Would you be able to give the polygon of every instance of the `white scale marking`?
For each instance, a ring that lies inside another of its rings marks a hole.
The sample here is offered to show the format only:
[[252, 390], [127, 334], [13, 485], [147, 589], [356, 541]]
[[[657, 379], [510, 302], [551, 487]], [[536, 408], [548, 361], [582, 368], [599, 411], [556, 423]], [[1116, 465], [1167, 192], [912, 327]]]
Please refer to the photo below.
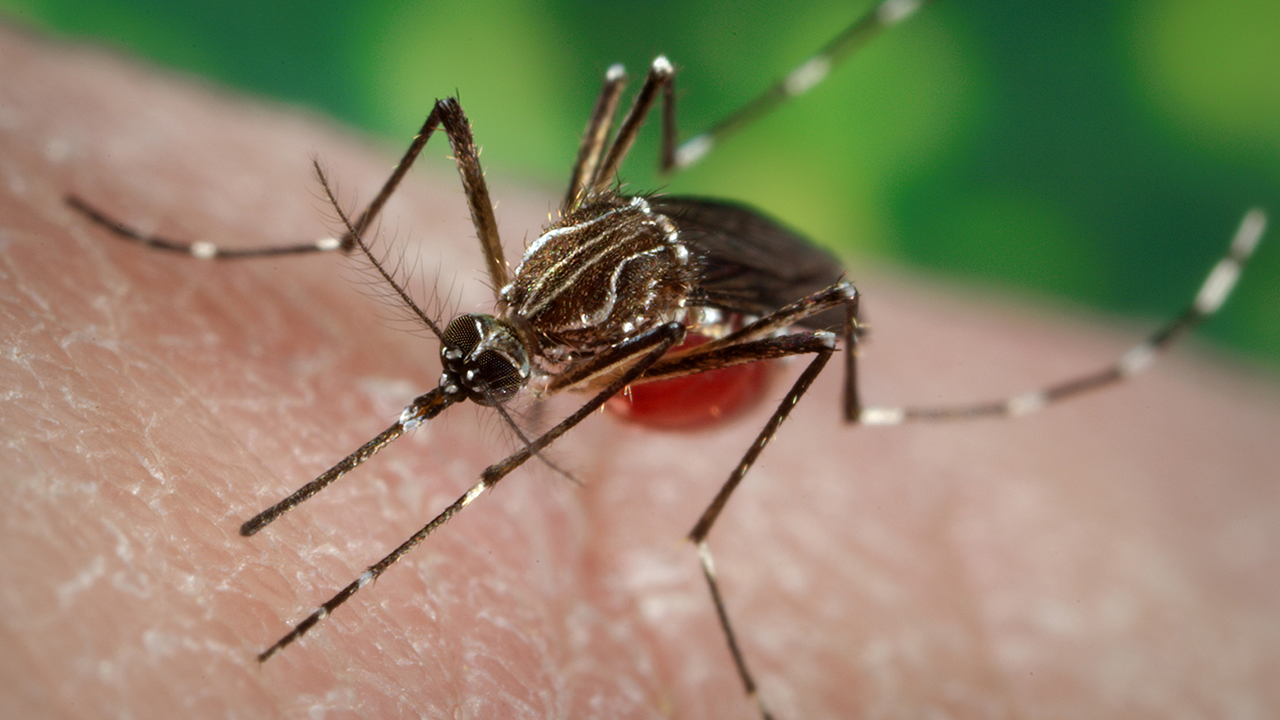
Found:
[[898, 23], [910, 17], [918, 11], [923, 4], [922, 0], [887, 0], [877, 9], [877, 16], [881, 23], [888, 26]]
[[408, 406], [402, 412], [399, 419], [400, 426], [405, 430], [410, 430], [420, 425], [423, 421], [418, 412], [413, 406]]
[[859, 415], [858, 422], [864, 425], [898, 425], [905, 421], [905, 411], [901, 408], [887, 408], [869, 407], [862, 409]]
[[1196, 297], [1193, 308], [1204, 316], [1214, 313], [1226, 299], [1238, 279], [1241, 269], [1239, 264], [1234, 258], [1224, 258], [1213, 269]]
[[471, 488], [464, 496], [459, 509], [464, 508], [477, 498], [484, 491], [486, 487], [484, 482], [480, 482]]
[[1196, 311], [1204, 315], [1213, 314], [1224, 303], [1237, 281], [1241, 271], [1241, 263], [1249, 258], [1259, 242], [1266, 225], [1266, 215], [1261, 210], [1253, 209], [1245, 217], [1231, 245], [1229, 256], [1221, 260], [1213, 269], [1197, 295], [1193, 306]]
[[714, 140], [710, 135], [700, 134], [683, 143], [676, 151], [674, 161], [676, 166], [681, 168], [688, 167], [699, 161], [710, 152], [714, 145]]
[[1042, 391], [1032, 391], [1015, 396], [1006, 401], [1005, 405], [1007, 412], [1010, 416], [1022, 416], [1040, 410], [1048, 404], [1048, 399]]
[[[534, 241], [526, 250], [523, 256], [521, 266], [526, 261], [545, 244], [555, 237], [569, 233], [579, 229], [588, 227], [602, 222], [621, 211], [623, 209], [615, 209], [589, 221], [575, 225], [552, 229], [545, 233]], [[643, 202], [642, 198], [637, 197], [632, 199], [632, 206], [636, 205], [636, 201]], [[516, 270], [516, 275], [521, 274], [519, 265]]]
[[709, 548], [705, 541], [700, 541], [697, 545], [697, 549], [707, 574], [713, 577], [716, 577], [715, 565]]
[[1157, 352], [1155, 347], [1148, 343], [1142, 343], [1129, 350], [1121, 357], [1116, 366], [1121, 375], [1128, 376], [1136, 374], [1146, 369], [1155, 361]]
[[[529, 292], [531, 298], [546, 295], [540, 302], [523, 310], [525, 317], [534, 317], [557, 298], [560, 291], [544, 292], [544, 285], [564, 267], [572, 264], [575, 268], [559, 289], [571, 287], [579, 277], [597, 264], [600, 258], [613, 251], [613, 247], [606, 245], [594, 256], [583, 261], [578, 256], [590, 248], [590, 244], [585, 244], [558, 262], [531, 286]], [[610, 279], [609, 301], [592, 313], [581, 315], [579, 329], [601, 324], [611, 313], [616, 301], [618, 281], [621, 273], [629, 262], [636, 258], [667, 250], [665, 245], [631, 256], [616, 265]], [[638, 208], [646, 215], [652, 216], [651, 209], [642, 197], [631, 198], [630, 207]], [[664, 235], [670, 243], [677, 235], [669, 223]], [[570, 229], [586, 227], [620, 210], [615, 210], [601, 217]], [[547, 233], [534, 244], [538, 245], [552, 233]]]
[[791, 96], [796, 96], [804, 93], [823, 80], [831, 70], [831, 60], [825, 56], [817, 56], [807, 61], [790, 73], [784, 81], [784, 88], [786, 93]]

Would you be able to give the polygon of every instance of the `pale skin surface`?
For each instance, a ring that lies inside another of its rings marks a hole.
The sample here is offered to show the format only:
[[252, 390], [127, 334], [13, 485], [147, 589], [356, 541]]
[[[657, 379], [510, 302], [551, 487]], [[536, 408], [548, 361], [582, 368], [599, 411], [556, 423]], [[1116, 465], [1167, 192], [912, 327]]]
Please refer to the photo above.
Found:
[[[66, 209], [60, 196], [72, 189], [131, 222], [187, 238], [248, 245], [308, 239], [333, 231], [308, 166], [318, 152], [348, 197], [370, 198], [393, 161], [313, 121], [220, 96], [122, 63], [1, 32], [0, 231], [3, 468], [0, 696], [10, 717], [603, 717], [751, 718], [715, 622], [692, 548], [680, 541], [763, 420], [765, 409], [708, 433], [660, 434], [592, 417], [551, 454], [586, 484], [574, 487], [536, 464], [519, 471], [283, 654], [260, 666], [253, 656], [473, 483], [513, 442], [491, 415], [457, 407], [252, 539], [237, 536], [238, 525], [390, 424], [405, 402], [435, 384], [437, 343], [403, 331], [351, 263], [335, 256], [214, 264], [127, 246]], [[1280, 400], [1273, 381], [1232, 374], [1184, 348], [1132, 384], [1019, 421], [879, 429], [837, 424], [838, 374], [828, 371], [767, 452], [711, 535], [729, 604], [766, 697], [780, 718], [915, 717], [1268, 717], [1280, 712], [1280, 519]], [[867, 399], [878, 404], [980, 399], [1020, 391], [1108, 362], [1138, 334], [1099, 331], [945, 296], [884, 273], [856, 273], [875, 335], [863, 364]], [[413, 289], [438, 287], [464, 310], [488, 308], [478, 249], [441, 142], [386, 211], [380, 239], [420, 265]], [[553, 202], [496, 184], [500, 223], [513, 256]]]

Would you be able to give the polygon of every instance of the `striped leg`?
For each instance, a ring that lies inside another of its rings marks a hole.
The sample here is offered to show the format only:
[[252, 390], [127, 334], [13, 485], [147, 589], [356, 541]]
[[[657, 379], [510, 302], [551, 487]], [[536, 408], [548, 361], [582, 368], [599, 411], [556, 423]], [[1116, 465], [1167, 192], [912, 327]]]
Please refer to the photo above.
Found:
[[740, 679], [749, 698], [756, 705], [764, 720], [771, 720], [772, 716], [758, 693], [756, 682], [749, 670], [735, 632], [730, 621], [718, 583], [712, 554], [706, 539], [712, 527], [731, 496], [777, 431], [826, 365], [835, 349], [834, 336], [822, 332], [816, 338], [827, 342], [798, 378], [689, 534], [688, 538], [696, 546], [718, 619], [727, 642]]
[[613, 123], [613, 114], [626, 80], [625, 71], [621, 65], [611, 66], [607, 71], [600, 95], [587, 126], [571, 176], [570, 185], [561, 207], [561, 214], [573, 212], [589, 197], [609, 191], [615, 180], [618, 169], [633, 145], [640, 129], [661, 92], [664, 105], [664, 157], [673, 153], [673, 93], [672, 84], [674, 69], [666, 57], [661, 55], [654, 59], [645, 80], [630, 109], [620, 124], [616, 134], [606, 148], [606, 142]]
[[[709, 129], [684, 142], [672, 153], [664, 153], [662, 167], [663, 171], [675, 171], [694, 165], [725, 138], [753, 122], [783, 103], [806, 92], [824, 79], [831, 69], [883, 30], [909, 18], [929, 0], [882, 0], [819, 51], [791, 71], [767, 90]], [[669, 137], [664, 147], [674, 140], [674, 122], [669, 119], [663, 135]]]
[[665, 56], [655, 58], [642, 88], [611, 144], [605, 149], [614, 111], [626, 80], [622, 65], [608, 67], [597, 103], [586, 128], [561, 212], [572, 211], [588, 196], [609, 186], [660, 91], [663, 98], [662, 148], [659, 167], [665, 172], [679, 171], [698, 162], [721, 140], [753, 122], [786, 101], [804, 93], [822, 81], [832, 68], [880, 32], [914, 15], [928, 0], [883, 0], [816, 53], [763, 93], [706, 131], [689, 139], [677, 148], [673, 85], [674, 68]]
[[613, 118], [627, 80], [625, 69], [621, 64], [615, 64], [607, 69], [601, 91], [583, 134], [578, 154], [571, 176], [570, 184], [562, 204], [562, 210], [567, 211], [577, 205], [581, 195], [593, 181], [613, 123]]
[[241, 249], [225, 249], [210, 241], [181, 241], [143, 232], [121, 222], [76, 195], [68, 195], [65, 199], [68, 205], [92, 221], [122, 238], [153, 249], [186, 254], [201, 260], [224, 259], [236, 259], [327, 252], [343, 248], [343, 241], [337, 238], [323, 238], [315, 241], [286, 245]]
[[[704, 344], [696, 352], [659, 363], [645, 375], [654, 379], [677, 376], [698, 364], [702, 358], [720, 363], [733, 362], [724, 354], [736, 347], [750, 348], [808, 335], [804, 333], [765, 340], [752, 339], [775, 328], [778, 323], [790, 323], [815, 308], [822, 309], [843, 302], [849, 310], [844, 334], [849, 358], [846, 370], [846, 411], [853, 411], [848, 420], [864, 424], [892, 425], [914, 420], [967, 419], [976, 417], [1021, 415], [1082, 393], [1118, 382], [1148, 367], [1159, 352], [1164, 351], [1195, 326], [1214, 314], [1224, 303], [1261, 238], [1267, 220], [1261, 210], [1252, 210], [1246, 215], [1226, 255], [1214, 266], [1190, 306], [1179, 316], [1103, 370], [1074, 378], [1038, 391], [1018, 395], [1007, 400], [943, 408], [858, 408], [853, 350], [859, 334], [856, 329], [857, 295], [850, 284], [841, 283], [769, 316], [717, 342]], [[769, 442], [836, 350], [834, 343], [805, 350], [818, 353], [792, 387], [687, 537], [695, 544], [717, 616], [744, 689], [765, 720], [772, 717], [758, 693], [732, 624], [718, 583], [714, 560], [707, 538], [719, 514]]]
[[508, 272], [500, 242], [492, 205], [479, 161], [479, 154], [467, 119], [456, 99], [448, 98], [437, 102], [408, 149], [369, 206], [359, 214], [341, 238], [325, 238], [311, 242], [242, 249], [226, 249], [207, 241], [180, 241], [142, 232], [119, 221], [76, 195], [65, 196], [66, 203], [89, 219], [124, 239], [155, 249], [186, 254], [202, 260], [241, 259], [335, 251], [351, 252], [358, 247], [356, 236], [364, 233], [374, 222], [409, 170], [436, 129], [442, 127], [448, 137], [485, 258], [492, 286], [499, 289], [509, 282]]
[[1149, 367], [1159, 354], [1172, 346], [1188, 332], [1212, 316], [1224, 303], [1261, 238], [1266, 225], [1265, 212], [1254, 208], [1246, 214], [1226, 254], [1212, 269], [1190, 305], [1174, 319], [1120, 357], [1116, 362], [1101, 370], [1065, 380], [1042, 389], [1018, 394], [1006, 399], [953, 406], [915, 408], [905, 407], [863, 407], [854, 421], [866, 425], [893, 425], [922, 420], [960, 420], [987, 417], [1016, 417], [1040, 410], [1055, 403], [1123, 381]]

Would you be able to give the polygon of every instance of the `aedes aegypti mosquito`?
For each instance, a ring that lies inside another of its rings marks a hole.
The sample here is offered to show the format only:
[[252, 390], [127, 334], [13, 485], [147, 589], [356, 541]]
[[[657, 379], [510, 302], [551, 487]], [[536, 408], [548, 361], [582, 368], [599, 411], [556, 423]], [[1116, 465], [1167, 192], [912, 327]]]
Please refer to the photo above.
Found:
[[[340, 250], [360, 253], [417, 318], [440, 339], [443, 370], [438, 387], [414, 399], [391, 426], [299, 490], [241, 525], [241, 535], [252, 535], [367, 460], [398, 437], [464, 399], [496, 410], [520, 439], [520, 449], [482, 471], [479, 481], [417, 532], [331, 598], [258, 656], [262, 662], [299, 638], [498, 482], [620, 393], [778, 358], [807, 355], [811, 358], [690, 532], [738, 675], [763, 716], [768, 717], [722, 599], [707, 538], [730, 497], [806, 391], [838, 350], [844, 350], [843, 415], [850, 424], [898, 424], [910, 421], [1021, 415], [1122, 380], [1149, 366], [1157, 354], [1220, 308], [1261, 236], [1266, 222], [1261, 210], [1247, 214], [1226, 255], [1215, 266], [1190, 305], [1181, 314], [1107, 368], [1003, 400], [953, 407], [923, 408], [864, 408], [859, 398], [856, 373], [860, 296], [834, 257], [752, 209], [719, 200], [621, 194], [616, 175], [647, 115], [662, 98], [662, 169], [673, 172], [699, 161], [725, 136], [821, 81], [834, 64], [877, 32], [912, 15], [924, 0], [885, 0], [771, 88], [709, 130], [677, 146], [673, 98], [674, 68], [664, 56], [655, 59], [628, 113], [614, 126], [626, 76], [621, 66], [610, 67], [585, 131], [558, 218], [529, 245], [514, 272], [508, 268], [469, 122], [455, 97], [438, 101], [404, 156], [369, 206], [353, 218], [343, 211], [317, 163], [321, 184], [344, 225], [342, 236], [304, 244], [233, 250], [202, 242], [182, 242], [137, 232], [73, 195], [67, 201], [96, 223], [131, 241], [204, 259], [236, 259]], [[369, 248], [364, 236], [437, 129], [443, 129], [451, 146], [495, 294], [494, 314], [463, 314], [442, 325], [420, 308]], [[522, 392], [539, 397], [566, 390], [587, 391], [592, 398], [545, 433], [528, 438], [503, 407]]]

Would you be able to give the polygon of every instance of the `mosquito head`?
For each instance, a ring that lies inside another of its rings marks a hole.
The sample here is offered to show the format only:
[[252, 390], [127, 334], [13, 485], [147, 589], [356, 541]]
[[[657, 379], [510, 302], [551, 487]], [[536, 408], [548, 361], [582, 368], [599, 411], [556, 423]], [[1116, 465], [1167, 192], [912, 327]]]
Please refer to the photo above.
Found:
[[528, 384], [531, 373], [529, 350], [511, 325], [493, 316], [482, 314], [465, 314], [452, 320], [442, 334], [441, 356], [445, 371], [440, 385], [452, 384], [467, 395], [472, 401], [482, 405], [503, 404]]

